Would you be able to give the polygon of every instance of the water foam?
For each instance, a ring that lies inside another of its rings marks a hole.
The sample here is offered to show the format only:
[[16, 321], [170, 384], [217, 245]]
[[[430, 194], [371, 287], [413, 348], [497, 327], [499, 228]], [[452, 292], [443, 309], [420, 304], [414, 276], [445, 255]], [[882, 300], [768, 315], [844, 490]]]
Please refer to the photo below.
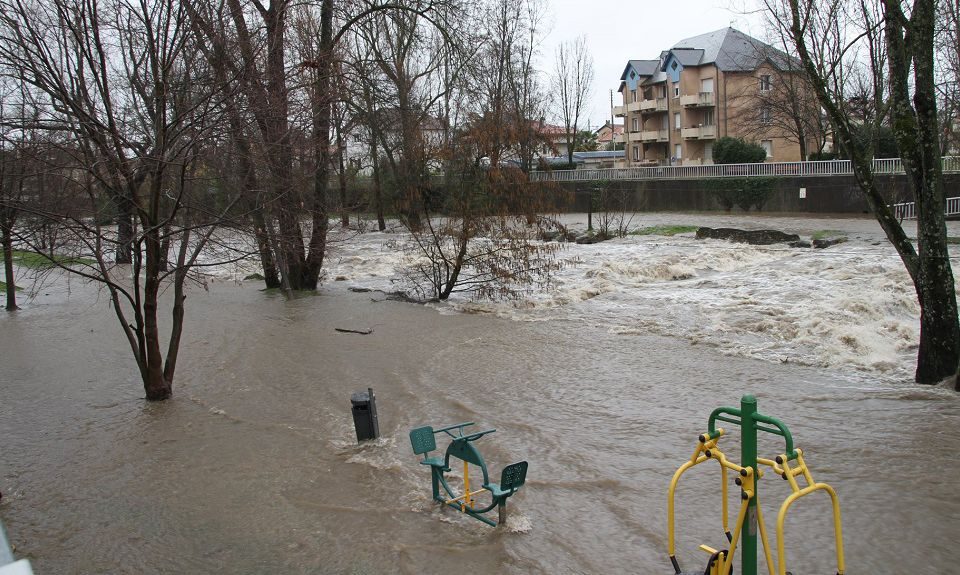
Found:
[[[440, 313], [488, 314], [516, 321], [586, 320], [623, 336], [656, 334], [679, 337], [693, 343], [711, 346], [729, 355], [863, 372], [892, 379], [911, 378], [919, 330], [919, 308], [910, 279], [891, 246], [866, 234], [828, 250], [794, 249], [783, 246], [751, 246], [715, 240], [697, 240], [689, 236], [635, 236], [589, 245], [569, 244], [557, 255], [562, 264], [548, 289], [531, 291], [524, 300], [474, 301], [466, 294], [454, 294], [449, 301], [432, 305]], [[416, 261], [416, 256], [397, 248], [406, 236], [401, 232], [358, 234], [333, 230], [337, 235], [327, 259], [327, 272], [340, 286], [392, 292], [402, 281], [402, 270]], [[246, 261], [213, 272], [232, 279], [251, 270]]]

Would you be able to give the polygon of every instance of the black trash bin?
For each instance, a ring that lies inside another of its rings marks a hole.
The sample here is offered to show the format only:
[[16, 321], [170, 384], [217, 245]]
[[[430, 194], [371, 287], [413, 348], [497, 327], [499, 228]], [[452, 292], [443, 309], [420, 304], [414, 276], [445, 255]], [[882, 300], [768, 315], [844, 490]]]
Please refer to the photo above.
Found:
[[351, 395], [352, 412], [357, 438], [360, 441], [375, 439], [379, 437], [379, 427], [375, 397], [372, 388], [368, 388], [367, 392], [358, 392]]

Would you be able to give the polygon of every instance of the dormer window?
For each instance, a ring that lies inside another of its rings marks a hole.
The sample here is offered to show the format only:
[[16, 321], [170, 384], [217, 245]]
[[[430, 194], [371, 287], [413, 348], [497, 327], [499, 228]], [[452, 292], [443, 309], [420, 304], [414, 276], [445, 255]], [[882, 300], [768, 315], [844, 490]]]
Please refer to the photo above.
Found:
[[672, 62], [671, 68], [672, 70], [676, 70], [678, 67], [678, 63], [675, 61]]
[[630, 74], [630, 78], [632, 79], [636, 78], [636, 73], [633, 71], [631, 71]]

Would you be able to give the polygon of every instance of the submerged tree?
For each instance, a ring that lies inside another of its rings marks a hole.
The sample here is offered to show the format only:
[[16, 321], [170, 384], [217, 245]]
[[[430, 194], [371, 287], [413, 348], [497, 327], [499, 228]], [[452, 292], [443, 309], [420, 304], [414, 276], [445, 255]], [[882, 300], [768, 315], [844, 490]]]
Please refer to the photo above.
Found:
[[[185, 12], [176, 0], [159, 0], [134, 4], [122, 1], [64, 0], [33, 2], [6, 0], [0, 3], [0, 64], [11, 77], [32, 87], [40, 97], [18, 102], [31, 111], [20, 119], [20, 129], [39, 129], [63, 135], [59, 156], [70, 160], [47, 168], [82, 192], [87, 204], [79, 214], [48, 203], [25, 204], [24, 217], [53, 223], [63, 234], [59, 255], [43, 251], [44, 239], [33, 227], [17, 228], [14, 235], [21, 244], [45, 255], [51, 264], [104, 285], [138, 366], [148, 401], [171, 397], [185, 313], [185, 284], [204, 246], [216, 228], [218, 207], [193, 182], [202, 149], [217, 114], [210, 78], [190, 43]], [[171, 321], [164, 348], [159, 318], [161, 292], [168, 286], [172, 288]], [[105, 207], [119, 215], [119, 226], [106, 226], [100, 213]]]
[[497, 299], [522, 297], [527, 290], [547, 286], [558, 265], [554, 256], [557, 246], [536, 241], [540, 228], [529, 224], [526, 214], [537, 209], [543, 198], [539, 190], [519, 168], [488, 166], [480, 152], [489, 145], [485, 140], [491, 137], [486, 124], [479, 123], [458, 134], [453, 150], [456, 161], [451, 164], [453, 171], [443, 190], [435, 194], [436, 207], [425, 209], [422, 228], [411, 230], [412, 241], [404, 246], [412, 261], [405, 269], [404, 277], [417, 297], [443, 301], [458, 292], [471, 292], [475, 298]]
[[[843, 0], [764, 0], [766, 7], [794, 42], [798, 56], [811, 81], [815, 92], [833, 125], [836, 143], [850, 156], [856, 180], [887, 237], [898, 253], [914, 284], [921, 310], [921, 326], [916, 375], [916, 382], [932, 384], [957, 374], [960, 355], [960, 336], [954, 279], [949, 257], [944, 211], [945, 193], [940, 154], [934, 55], [936, 0], [916, 0], [908, 5], [900, 0], [883, 0], [875, 11], [865, 12]], [[856, 140], [855, 120], [845, 110], [847, 84], [839, 72], [860, 46], [862, 39], [881, 28], [888, 59], [890, 118], [909, 186], [915, 197], [918, 217], [916, 245], [908, 236], [888, 206], [876, 184], [869, 153]], [[878, 14], [876, 19], [861, 17], [865, 13]]]

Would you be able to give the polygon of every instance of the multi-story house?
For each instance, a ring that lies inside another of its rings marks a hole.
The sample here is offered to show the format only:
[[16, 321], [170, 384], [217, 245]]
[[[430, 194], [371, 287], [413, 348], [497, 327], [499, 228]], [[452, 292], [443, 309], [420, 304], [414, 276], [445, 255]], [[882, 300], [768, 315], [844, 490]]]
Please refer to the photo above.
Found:
[[798, 161], [803, 159], [795, 137], [783, 128], [784, 122], [773, 122], [771, 106], [764, 104], [764, 97], [782, 88], [780, 81], [788, 74], [797, 74], [786, 54], [733, 28], [726, 28], [683, 40], [654, 60], [630, 60], [624, 69], [619, 90], [623, 98], [623, 105], [614, 107], [614, 114], [625, 119], [625, 129], [622, 137], [626, 147], [626, 161], [628, 166], [659, 165], [692, 165], [712, 163], [713, 141], [724, 136], [741, 137], [758, 142], [767, 150], [768, 161]]

